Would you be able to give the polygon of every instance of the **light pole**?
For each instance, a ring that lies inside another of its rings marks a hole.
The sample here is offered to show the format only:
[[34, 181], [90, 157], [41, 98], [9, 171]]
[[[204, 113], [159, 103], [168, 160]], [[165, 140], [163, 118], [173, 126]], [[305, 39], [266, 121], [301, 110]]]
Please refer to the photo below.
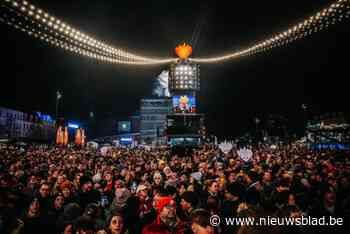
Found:
[[58, 90], [56, 93], [56, 115], [55, 113], [56, 117], [56, 123], [58, 119], [58, 111], [59, 101], [62, 97], [62, 95]]
[[306, 104], [302, 104], [301, 107], [303, 111], [302, 110], [303, 114], [303, 134], [305, 134], [307, 130], [308, 120], [308, 106]]
[[256, 139], [257, 143], [259, 139], [258, 132], [258, 126], [260, 122], [260, 118], [259, 120], [256, 116], [254, 119], [255, 127], [255, 131]]

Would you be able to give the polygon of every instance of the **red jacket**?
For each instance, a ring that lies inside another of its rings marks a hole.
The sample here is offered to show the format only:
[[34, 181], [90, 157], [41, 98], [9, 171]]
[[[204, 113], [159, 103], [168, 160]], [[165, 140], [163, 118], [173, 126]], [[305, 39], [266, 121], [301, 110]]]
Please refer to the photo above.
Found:
[[142, 231], [142, 234], [184, 234], [185, 230], [185, 226], [183, 222], [181, 221], [178, 222], [176, 227], [174, 231], [172, 231], [161, 221], [159, 215], [156, 220], [152, 223], [145, 226]]

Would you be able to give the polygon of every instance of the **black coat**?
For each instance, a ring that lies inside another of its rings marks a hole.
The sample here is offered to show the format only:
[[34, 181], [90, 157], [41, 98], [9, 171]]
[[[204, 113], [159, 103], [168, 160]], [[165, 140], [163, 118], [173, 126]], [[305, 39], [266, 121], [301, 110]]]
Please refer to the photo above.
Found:
[[100, 191], [96, 190], [97, 189], [93, 189], [87, 192], [80, 192], [78, 198], [79, 196], [79, 203], [83, 211], [84, 209], [85, 211], [85, 207], [90, 203], [96, 203], [100, 202], [101, 196]]

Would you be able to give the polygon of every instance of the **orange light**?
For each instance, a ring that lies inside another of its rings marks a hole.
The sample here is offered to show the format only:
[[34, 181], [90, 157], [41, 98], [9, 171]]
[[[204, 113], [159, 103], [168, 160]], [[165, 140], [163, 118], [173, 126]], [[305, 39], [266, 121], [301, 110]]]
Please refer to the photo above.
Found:
[[84, 146], [85, 144], [86, 138], [84, 129], [82, 129], [82, 136], [81, 145]]
[[61, 137], [62, 132], [61, 127], [58, 127], [56, 134], [56, 144], [58, 145], [62, 144]]
[[69, 137], [68, 129], [69, 128], [65, 127], [64, 132], [64, 138], [63, 145], [67, 146], [68, 145], [68, 141]]
[[56, 135], [56, 144], [59, 145], [65, 144], [64, 143], [64, 132], [61, 126], [59, 127], [58, 127]]
[[191, 46], [186, 44], [185, 42], [184, 44], [180, 45], [175, 48], [175, 52], [178, 56], [179, 58], [183, 59], [187, 59], [192, 53], [192, 48]]
[[75, 144], [79, 146], [81, 145], [82, 135], [81, 134], [81, 130], [79, 127], [76, 131], [75, 140]]

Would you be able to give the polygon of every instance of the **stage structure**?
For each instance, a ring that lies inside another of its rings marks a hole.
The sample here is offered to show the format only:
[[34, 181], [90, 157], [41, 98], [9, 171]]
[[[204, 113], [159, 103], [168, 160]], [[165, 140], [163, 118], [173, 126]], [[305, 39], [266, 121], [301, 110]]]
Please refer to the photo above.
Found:
[[169, 82], [169, 89], [172, 101], [172, 113], [167, 116], [167, 128], [166, 132], [168, 144], [172, 146], [200, 146], [202, 139], [201, 130], [203, 127], [204, 115], [197, 113], [197, 93], [200, 89], [200, 77], [199, 79], [200, 72], [199, 65], [192, 62], [188, 59], [192, 52], [191, 46], [184, 44], [176, 47], [175, 51], [179, 58], [176, 62], [170, 65]]
[[307, 124], [306, 129], [307, 138], [306, 138], [309, 148], [316, 150], [329, 149], [346, 150], [350, 150], [350, 124], [344, 119], [346, 118], [339, 116], [341, 117], [327, 117], [323, 118], [318, 121], [311, 121]]

